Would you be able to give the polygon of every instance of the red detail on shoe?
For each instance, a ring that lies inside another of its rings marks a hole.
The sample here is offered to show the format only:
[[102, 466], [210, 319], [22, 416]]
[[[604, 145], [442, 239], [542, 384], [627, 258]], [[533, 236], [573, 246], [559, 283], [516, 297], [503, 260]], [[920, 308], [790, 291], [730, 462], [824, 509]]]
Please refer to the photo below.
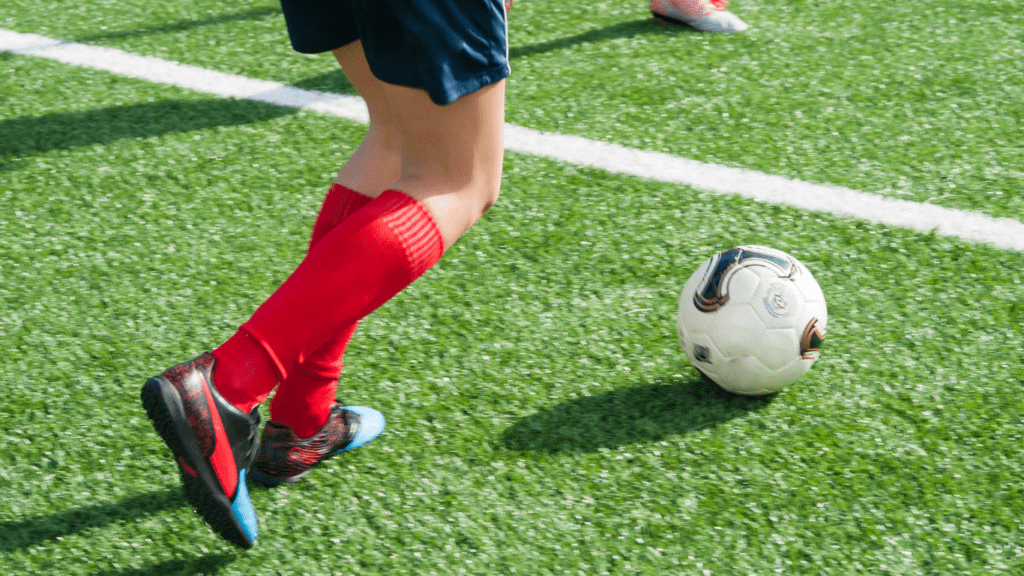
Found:
[[680, 19], [688, 23], [690, 19], [700, 20], [716, 12], [727, 12], [726, 6], [730, 3], [726, 0], [651, 0], [650, 9], [654, 14], [676, 19]]
[[178, 456], [178, 461], [182, 468], [185, 473], [194, 478], [197, 477], [197, 473], [192, 467], [187, 464], [182, 456]]
[[346, 411], [339, 405], [335, 403], [327, 420], [320, 429], [308, 438], [302, 439], [298, 438], [289, 427], [272, 422], [264, 427], [253, 469], [264, 475], [280, 479], [293, 478], [305, 473], [316, 464], [349, 445], [357, 433], [350, 427]]
[[230, 444], [208, 383], [204, 381], [202, 387], [208, 404], [211, 408], [210, 415], [214, 430], [215, 443], [213, 452], [209, 459], [212, 467], [225, 493], [229, 499], [233, 497], [237, 487], [238, 471]]
[[201, 397], [202, 383], [205, 379], [213, 358], [205, 354], [188, 361], [168, 368], [162, 375], [180, 394], [186, 417], [193, 432], [202, 456], [207, 456], [213, 452], [214, 440], [210, 423], [210, 414], [211, 406]]

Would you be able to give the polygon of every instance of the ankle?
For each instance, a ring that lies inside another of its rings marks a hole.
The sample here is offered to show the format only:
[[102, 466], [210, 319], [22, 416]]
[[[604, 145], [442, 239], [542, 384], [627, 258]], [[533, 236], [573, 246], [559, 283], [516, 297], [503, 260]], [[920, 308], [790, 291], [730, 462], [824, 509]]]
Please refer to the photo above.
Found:
[[241, 329], [226, 342], [212, 352], [217, 361], [213, 372], [214, 386], [222, 397], [237, 408], [248, 414], [256, 406], [264, 401], [280, 379], [278, 369], [258, 341]]

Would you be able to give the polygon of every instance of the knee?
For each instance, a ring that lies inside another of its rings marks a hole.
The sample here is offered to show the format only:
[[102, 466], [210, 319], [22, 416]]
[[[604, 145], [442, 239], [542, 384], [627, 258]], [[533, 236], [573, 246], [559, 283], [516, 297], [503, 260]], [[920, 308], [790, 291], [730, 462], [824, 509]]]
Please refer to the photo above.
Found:
[[475, 190], [474, 197], [475, 218], [474, 222], [485, 215], [497, 202], [500, 194], [500, 182], [489, 186], [482, 186]]
[[454, 206], [458, 206], [453, 213], [457, 213], [460, 221], [460, 235], [474, 226], [497, 202], [499, 194], [499, 186], [489, 188], [477, 187], [462, 190], [458, 195], [450, 196]]
[[481, 216], [487, 213], [497, 202], [500, 192], [500, 183], [494, 186], [483, 193], [482, 198], [482, 205]]

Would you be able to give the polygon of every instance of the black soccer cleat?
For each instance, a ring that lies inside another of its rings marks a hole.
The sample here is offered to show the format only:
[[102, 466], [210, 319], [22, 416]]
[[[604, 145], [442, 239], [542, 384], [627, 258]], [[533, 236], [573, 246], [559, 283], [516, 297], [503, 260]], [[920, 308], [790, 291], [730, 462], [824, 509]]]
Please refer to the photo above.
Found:
[[143, 405], [156, 430], [172, 452], [179, 469], [185, 493], [190, 504], [217, 533], [230, 542], [245, 549], [252, 548], [257, 538], [257, 522], [246, 484], [246, 471], [256, 454], [259, 416], [256, 408], [248, 416], [223, 399], [214, 387], [212, 375], [216, 360], [211, 354], [205, 353], [190, 361], [176, 365], [146, 382], [141, 393]]
[[269, 421], [264, 427], [257, 456], [251, 471], [253, 481], [266, 487], [273, 487], [285, 482], [294, 483], [314, 466], [336, 454], [357, 448], [376, 438], [384, 430], [385, 422], [383, 415], [375, 409], [359, 406], [342, 406], [336, 402], [326, 423], [311, 437], [304, 439], [297, 438], [290, 427]]

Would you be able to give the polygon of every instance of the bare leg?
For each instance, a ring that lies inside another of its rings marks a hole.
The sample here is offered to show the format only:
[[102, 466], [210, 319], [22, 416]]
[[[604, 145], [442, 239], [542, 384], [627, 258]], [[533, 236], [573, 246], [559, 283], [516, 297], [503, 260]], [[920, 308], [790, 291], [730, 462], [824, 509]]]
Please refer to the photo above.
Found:
[[333, 52], [348, 79], [367, 104], [370, 115], [370, 122], [367, 134], [339, 172], [335, 182], [370, 197], [376, 197], [398, 179], [401, 173], [401, 148], [397, 121], [385, 96], [382, 84], [372, 73], [366, 60], [361, 41], [357, 40]]

